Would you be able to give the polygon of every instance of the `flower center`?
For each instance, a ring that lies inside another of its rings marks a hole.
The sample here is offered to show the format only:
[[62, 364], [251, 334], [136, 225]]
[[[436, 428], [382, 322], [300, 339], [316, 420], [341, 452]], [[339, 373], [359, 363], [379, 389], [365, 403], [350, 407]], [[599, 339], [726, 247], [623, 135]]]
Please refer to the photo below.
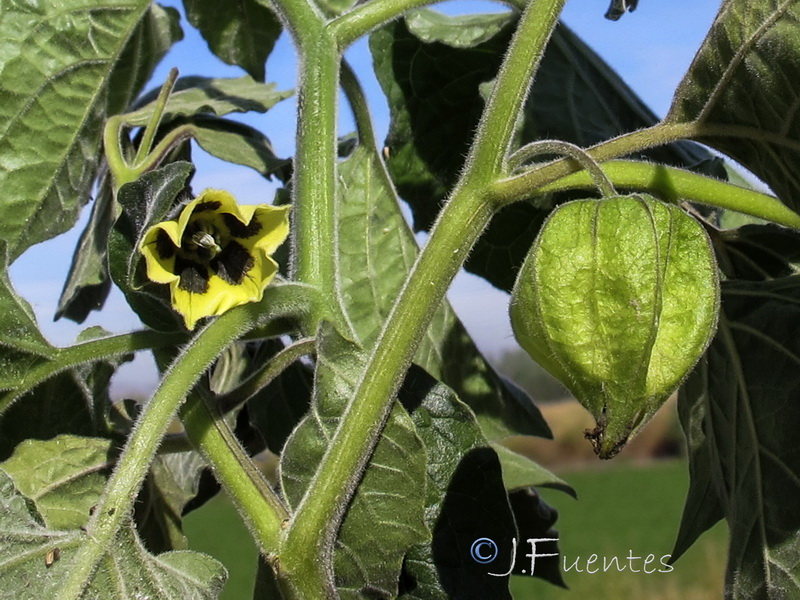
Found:
[[190, 223], [185, 230], [182, 241], [182, 246], [187, 250], [195, 254], [204, 261], [209, 261], [218, 255], [222, 250], [219, 233], [216, 227], [212, 223], [199, 219]]

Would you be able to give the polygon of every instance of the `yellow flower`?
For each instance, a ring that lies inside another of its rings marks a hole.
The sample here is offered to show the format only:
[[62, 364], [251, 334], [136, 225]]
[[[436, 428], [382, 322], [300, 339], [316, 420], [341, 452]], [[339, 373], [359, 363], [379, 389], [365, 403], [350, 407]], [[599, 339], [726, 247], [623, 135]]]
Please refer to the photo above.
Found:
[[277, 272], [277, 264], [270, 256], [285, 240], [289, 231], [288, 206], [277, 207], [269, 205], [238, 205], [232, 195], [225, 191], [208, 189], [184, 207], [177, 219], [156, 224], [146, 231], [139, 248], [146, 261], [147, 275], [150, 280], [170, 285], [172, 306], [183, 316], [187, 328], [192, 330], [198, 320], [204, 317], [221, 314], [238, 305], [261, 300], [264, 290]]

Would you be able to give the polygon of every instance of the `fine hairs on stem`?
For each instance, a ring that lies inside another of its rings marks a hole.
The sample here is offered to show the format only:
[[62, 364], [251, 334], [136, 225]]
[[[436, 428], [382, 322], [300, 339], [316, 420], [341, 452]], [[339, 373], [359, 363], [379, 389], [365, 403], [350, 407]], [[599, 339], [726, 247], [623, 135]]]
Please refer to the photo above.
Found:
[[590, 156], [585, 150], [574, 144], [559, 140], [543, 140], [530, 143], [520, 148], [509, 157], [509, 168], [513, 171], [521, 169], [529, 161], [536, 156], [557, 154], [565, 156], [579, 163], [588, 173], [604, 197], [610, 197], [617, 194], [612, 182], [604, 172], [597, 161]]

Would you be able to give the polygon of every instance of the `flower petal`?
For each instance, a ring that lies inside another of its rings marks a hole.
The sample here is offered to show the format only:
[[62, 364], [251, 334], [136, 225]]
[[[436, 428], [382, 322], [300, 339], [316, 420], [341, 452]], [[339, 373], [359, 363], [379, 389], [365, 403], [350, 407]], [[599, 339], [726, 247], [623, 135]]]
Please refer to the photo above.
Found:
[[260, 301], [264, 290], [277, 272], [277, 264], [270, 256], [260, 260], [256, 260], [256, 265], [244, 278], [241, 284], [236, 285], [228, 283], [215, 274], [208, 279], [208, 290], [204, 293], [200, 294], [184, 289], [175, 281], [171, 286], [171, 292], [172, 302], [175, 309], [183, 315], [186, 326], [189, 330], [193, 330], [198, 320], [205, 317], [219, 315], [237, 306], [248, 303]]
[[268, 254], [273, 254], [277, 249], [286, 239], [289, 233], [289, 221], [288, 217], [291, 207], [287, 205], [278, 207], [269, 205], [256, 206], [255, 217], [263, 226], [267, 233], [256, 243], [256, 247], [263, 249]]
[[147, 230], [138, 248], [145, 258], [148, 278], [156, 283], [170, 283], [176, 280], [175, 265], [176, 251], [180, 244], [180, 235], [178, 235], [178, 224], [174, 221], [167, 221], [155, 225]]

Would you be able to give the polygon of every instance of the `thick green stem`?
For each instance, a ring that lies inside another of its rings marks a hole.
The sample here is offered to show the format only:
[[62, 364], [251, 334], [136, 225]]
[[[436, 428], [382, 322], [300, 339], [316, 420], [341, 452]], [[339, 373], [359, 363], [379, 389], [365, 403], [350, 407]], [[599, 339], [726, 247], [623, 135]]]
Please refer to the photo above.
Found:
[[283, 12], [297, 43], [300, 63], [300, 79], [298, 89], [299, 110], [293, 185], [292, 254], [294, 280], [318, 287], [322, 296], [321, 312], [314, 315], [306, 327], [306, 333], [312, 333], [321, 319], [327, 316], [346, 328], [346, 321], [338, 295], [336, 195], [337, 132], [336, 123], [339, 74], [341, 55], [336, 41], [325, 28], [322, 16], [301, 1], [281, 0], [275, 4]]
[[295, 577], [323, 577], [330, 572], [330, 565], [309, 562], [309, 554], [316, 556], [330, 546], [329, 534], [335, 534], [337, 523], [355, 488], [354, 482], [358, 480], [377, 441], [390, 411], [394, 396], [435, 311], [475, 242], [489, 222], [493, 212], [493, 205], [483, 192], [502, 172], [518, 114], [564, 0], [534, 0], [521, 20], [482, 121], [466, 171], [432, 231], [431, 235], [394, 307], [330, 444], [291, 522], [281, 553], [281, 561]]
[[[661, 123], [655, 126], [620, 136], [587, 149], [587, 154], [599, 163], [645, 149], [688, 138], [697, 128], [692, 124], [669, 124]], [[543, 186], [581, 170], [582, 166], [569, 159], [562, 159], [531, 170], [525, 173], [496, 181], [491, 187], [490, 194], [498, 205], [502, 206], [531, 197]]]
[[533, 0], [523, 14], [481, 120], [476, 138], [467, 161], [468, 169], [461, 182], [466, 183], [474, 179], [483, 184], [489, 183], [507, 171], [507, 156], [517, 125], [517, 118], [525, 103], [532, 81], [566, 0]]
[[[659, 146], [686, 139], [702, 140], [718, 137], [730, 137], [746, 139], [769, 139], [769, 136], [751, 128], [747, 128], [701, 123], [685, 123], [665, 121], [651, 127], [626, 134], [587, 149], [588, 156], [600, 163], [649, 148]], [[491, 187], [490, 194], [500, 206], [529, 198], [557, 180], [577, 172], [581, 169], [571, 160], [559, 160], [521, 174], [497, 181]], [[792, 148], [797, 145], [794, 141], [776, 140]]]
[[181, 409], [181, 419], [190, 440], [210, 462], [216, 476], [246, 522], [262, 554], [267, 557], [274, 555], [279, 547], [281, 525], [289, 516], [286, 508], [242, 447], [224, 419], [220, 410], [204, 390], [198, 388]]
[[[636, 161], [610, 161], [602, 164], [604, 173], [617, 187], [628, 190], [647, 191], [657, 194], [670, 201], [688, 200], [746, 214], [791, 228], [800, 229], [800, 216], [774, 197], [757, 191], [673, 167]], [[593, 187], [593, 178], [583, 171], [565, 177], [538, 189], [536, 193], [544, 193]]]
[[335, 203], [336, 129], [336, 105], [339, 83], [339, 57], [331, 40], [320, 40], [313, 50], [306, 53], [298, 96], [300, 117], [298, 127], [295, 178], [293, 182], [294, 198], [294, 210], [293, 214], [295, 251], [293, 256], [296, 280], [320, 287], [323, 292], [335, 289], [336, 255]]
[[226, 313], [205, 327], [185, 348], [165, 376], [150, 402], [144, 408], [130, 436], [86, 530], [85, 540], [73, 562], [69, 576], [60, 590], [59, 599], [78, 599], [104, 555], [113, 550], [115, 539], [120, 529], [130, 517], [134, 501], [164, 434], [183, 400], [202, 374], [227, 346], [234, 341], [252, 325], [253, 315], [249, 305]]
[[379, 437], [392, 406], [393, 398], [434, 313], [472, 246], [491, 219], [492, 205], [479, 195], [463, 192], [451, 200], [444, 209], [438, 226], [434, 228], [425, 250], [420, 256], [411, 277], [394, 307], [357, 388], [353, 399], [349, 402], [330, 445], [293, 518], [281, 554], [281, 562], [295, 579], [324, 578], [327, 566], [309, 560], [308, 556], [324, 555], [327, 540], [320, 535], [337, 530], [331, 525], [338, 516], [340, 507], [350, 501], [351, 483], [363, 470]]

